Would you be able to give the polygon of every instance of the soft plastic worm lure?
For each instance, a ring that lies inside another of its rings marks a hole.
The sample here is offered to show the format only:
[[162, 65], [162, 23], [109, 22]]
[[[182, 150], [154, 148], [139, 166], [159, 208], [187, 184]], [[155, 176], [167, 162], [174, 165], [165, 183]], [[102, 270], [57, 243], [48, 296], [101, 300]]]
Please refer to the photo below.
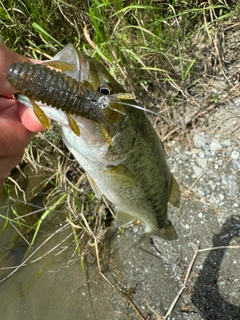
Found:
[[45, 64], [37, 65], [26, 63], [20, 63], [12, 64], [9, 70], [7, 77], [12, 86], [28, 97], [33, 107], [35, 114], [44, 127], [49, 128], [50, 124], [48, 117], [35, 101], [40, 101], [45, 104], [61, 110], [65, 112], [70, 127], [77, 136], [80, 136], [80, 129], [72, 115], [81, 116], [99, 123], [104, 137], [107, 142], [112, 146], [112, 140], [104, 126], [105, 124], [109, 124], [117, 120], [121, 112], [119, 106], [120, 102], [119, 99], [124, 99], [128, 100], [133, 98], [132, 94], [124, 93], [110, 94], [107, 89], [105, 95], [101, 92], [94, 91], [92, 86], [88, 81], [80, 82], [65, 74], [49, 68], [46, 66], [51, 66], [63, 70], [70, 70], [76, 67], [72, 64], [61, 61], [51, 61]]
[[[37, 101], [41, 101], [41, 102], [66, 112], [68, 114], [75, 114], [95, 121], [102, 124], [108, 122], [107, 115], [103, 112], [106, 105], [99, 104], [100, 99], [103, 95], [91, 88], [91, 84], [87, 82], [80, 82], [62, 73], [55, 70], [51, 69], [44, 65], [37, 65], [26, 63], [17, 63], [12, 64], [8, 72], [7, 78], [11, 85], [22, 94], [26, 95], [30, 100], [32, 102]], [[34, 103], [35, 113], [40, 112], [37, 108], [41, 109]]]

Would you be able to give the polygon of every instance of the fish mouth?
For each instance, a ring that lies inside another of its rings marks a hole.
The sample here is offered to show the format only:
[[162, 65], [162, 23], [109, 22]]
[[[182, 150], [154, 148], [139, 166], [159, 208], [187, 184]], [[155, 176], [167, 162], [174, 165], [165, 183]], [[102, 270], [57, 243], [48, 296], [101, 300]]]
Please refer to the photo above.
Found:
[[88, 80], [89, 72], [89, 65], [84, 55], [71, 44], [69, 44], [65, 47], [50, 60], [51, 61], [62, 61], [66, 62], [75, 66], [76, 67], [72, 70], [65, 70], [62, 72], [78, 81], [86, 81]]

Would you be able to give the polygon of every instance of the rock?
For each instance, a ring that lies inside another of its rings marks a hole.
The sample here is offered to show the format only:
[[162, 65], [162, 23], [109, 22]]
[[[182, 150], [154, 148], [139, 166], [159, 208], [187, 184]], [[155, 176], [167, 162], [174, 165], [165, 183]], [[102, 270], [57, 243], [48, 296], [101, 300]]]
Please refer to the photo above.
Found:
[[200, 196], [204, 196], [205, 195], [204, 192], [203, 188], [201, 187], [198, 188], [198, 193]]
[[205, 145], [207, 141], [206, 140], [205, 133], [203, 132], [199, 133], [198, 133], [194, 135], [193, 140], [194, 144], [196, 148], [204, 147], [204, 145]]
[[219, 194], [219, 196], [220, 200], [224, 200], [224, 195], [223, 194]]
[[232, 165], [233, 169], [238, 170], [240, 169], [240, 162], [236, 160], [232, 160]]
[[204, 191], [204, 193], [206, 196], [211, 194], [211, 190], [207, 188], [205, 188]]
[[236, 160], [239, 158], [239, 152], [234, 150], [233, 152], [232, 150], [231, 159]]
[[221, 143], [223, 147], [231, 146], [231, 140], [227, 139], [226, 140], [222, 140]]
[[210, 147], [211, 151], [215, 151], [220, 150], [222, 149], [222, 145], [217, 141], [215, 140], [210, 143]]
[[198, 154], [199, 157], [201, 158], [205, 158], [205, 154], [204, 151], [200, 150]]
[[195, 165], [193, 165], [193, 169], [196, 176], [197, 176], [201, 175], [203, 170], [199, 167]]
[[194, 155], [195, 153], [195, 155], [199, 153], [199, 150], [195, 148], [194, 147], [191, 151], [191, 155], [192, 153]]
[[204, 158], [197, 157], [196, 160], [197, 164], [203, 169], [205, 170], [207, 167], [208, 159]]
[[199, 218], [202, 219], [203, 219], [203, 213], [201, 211], [198, 215]]
[[204, 148], [204, 152], [206, 157], [209, 158], [211, 158], [212, 157], [211, 150], [208, 144], [207, 144], [202, 148]]

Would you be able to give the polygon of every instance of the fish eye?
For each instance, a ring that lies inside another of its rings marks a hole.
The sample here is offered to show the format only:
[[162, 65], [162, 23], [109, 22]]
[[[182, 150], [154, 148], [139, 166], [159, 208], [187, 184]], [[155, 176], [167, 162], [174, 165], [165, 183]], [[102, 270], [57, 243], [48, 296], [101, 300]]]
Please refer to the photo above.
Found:
[[102, 83], [104, 84], [100, 84], [98, 88], [98, 92], [100, 92], [100, 93], [105, 95], [109, 95], [113, 93], [113, 88], [111, 84], [109, 83]]

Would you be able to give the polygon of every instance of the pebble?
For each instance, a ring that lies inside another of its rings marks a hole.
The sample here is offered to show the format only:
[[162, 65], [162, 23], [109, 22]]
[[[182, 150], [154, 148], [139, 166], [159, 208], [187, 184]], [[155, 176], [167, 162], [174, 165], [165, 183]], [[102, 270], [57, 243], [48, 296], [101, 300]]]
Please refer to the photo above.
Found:
[[198, 215], [199, 218], [202, 219], [203, 219], [203, 213], [201, 211]]
[[231, 146], [231, 141], [228, 139], [224, 140], [222, 140], [221, 143], [222, 146], [225, 147]]
[[207, 188], [205, 189], [204, 190], [204, 194], [207, 195], [211, 194], [211, 190]]
[[195, 148], [194, 147], [191, 151], [191, 154], [195, 155], [193, 154], [198, 154], [199, 152], [199, 150]]
[[223, 194], [219, 194], [219, 197], [222, 201], [224, 199], [224, 195]]
[[133, 226], [132, 230], [134, 234], [135, 233], [139, 231], [139, 227], [137, 226]]
[[196, 176], [197, 176], [201, 175], [203, 170], [199, 167], [195, 165], [193, 165], [193, 169]]
[[236, 160], [232, 160], [232, 163], [233, 169], [238, 170], [240, 170], [240, 162]]
[[204, 151], [200, 150], [198, 154], [199, 157], [201, 158], [205, 158], [205, 154]]
[[236, 160], [239, 158], [239, 152], [234, 150], [233, 152], [232, 150], [231, 159]]
[[208, 144], [206, 144], [206, 146], [205, 144], [203, 148], [204, 150], [205, 155], [207, 158], [211, 158], [212, 156], [211, 150]]
[[198, 189], [198, 193], [200, 196], [204, 196], [204, 197], [210, 194], [211, 194], [211, 190], [209, 188], [205, 188], [199, 187]]
[[204, 191], [200, 186], [198, 189], [198, 193], [200, 196], [204, 196], [205, 195]]
[[200, 168], [201, 167], [202, 169], [206, 169], [207, 168], [208, 160], [209, 159], [197, 157], [196, 160], [196, 161]]
[[217, 140], [213, 141], [210, 143], [210, 147], [211, 151], [215, 151], [220, 150], [222, 149], [222, 145], [217, 141], [215, 141]]
[[195, 134], [193, 138], [193, 141], [196, 148], [204, 147], [204, 145], [205, 145], [207, 141], [205, 135], [205, 133], [204, 132], [200, 132], [202, 133]]

